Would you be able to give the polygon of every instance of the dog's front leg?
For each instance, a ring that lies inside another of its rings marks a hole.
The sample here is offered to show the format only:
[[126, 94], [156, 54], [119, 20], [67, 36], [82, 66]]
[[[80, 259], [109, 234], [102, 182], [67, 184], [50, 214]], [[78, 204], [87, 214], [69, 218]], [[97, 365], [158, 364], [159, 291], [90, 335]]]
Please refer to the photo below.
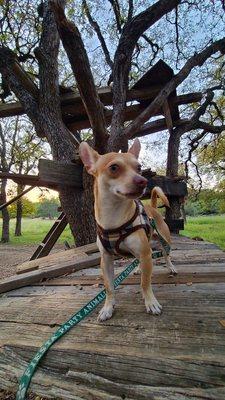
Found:
[[104, 306], [99, 312], [98, 321], [104, 321], [111, 318], [113, 313], [113, 310], [115, 305], [114, 284], [114, 269], [113, 256], [104, 251], [101, 254], [101, 266], [103, 274], [104, 284], [106, 292], [106, 298]]
[[161, 313], [162, 306], [160, 304], [155, 297], [152, 289], [151, 280], [153, 266], [151, 252], [140, 257], [141, 280], [141, 284], [143, 295], [145, 302], [146, 309], [148, 313], [156, 314], [156, 315]]

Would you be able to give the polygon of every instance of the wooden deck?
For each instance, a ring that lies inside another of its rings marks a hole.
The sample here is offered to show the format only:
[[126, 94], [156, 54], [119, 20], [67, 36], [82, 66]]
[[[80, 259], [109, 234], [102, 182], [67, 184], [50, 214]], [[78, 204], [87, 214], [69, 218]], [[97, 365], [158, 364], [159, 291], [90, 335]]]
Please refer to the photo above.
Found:
[[[176, 236], [174, 240], [172, 257], [180, 274], [174, 278], [169, 277], [166, 269], [158, 261], [154, 273], [154, 289], [158, 299], [163, 306], [163, 314], [158, 317], [146, 314], [141, 296], [139, 284], [140, 277], [136, 275], [130, 277], [117, 291], [117, 306], [114, 318], [100, 325], [96, 320], [97, 311], [73, 329], [50, 350], [32, 380], [31, 390], [39, 395], [55, 399], [117, 400], [126, 399], [144, 400], [225, 399], [225, 253], [212, 244]], [[36, 351], [53, 332], [101, 289], [101, 281], [98, 267], [79, 271], [72, 274], [4, 293], [0, 299], [0, 388], [16, 392], [18, 379], [25, 367]], [[71, 250], [64, 253], [63, 264], [68, 265], [67, 255], [71, 260]], [[117, 271], [121, 270], [122, 260], [117, 260]], [[92, 254], [88, 256], [97, 259], [98, 255]], [[38, 270], [30, 273], [37, 274]], [[62, 260], [62, 255], [57, 259]]]

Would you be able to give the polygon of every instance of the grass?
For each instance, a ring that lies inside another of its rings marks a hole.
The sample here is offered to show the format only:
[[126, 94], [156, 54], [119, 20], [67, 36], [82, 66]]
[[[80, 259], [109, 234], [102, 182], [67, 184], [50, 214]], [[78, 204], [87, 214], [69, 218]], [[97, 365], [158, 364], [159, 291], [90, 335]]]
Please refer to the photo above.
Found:
[[[216, 244], [225, 250], [225, 215], [218, 215], [214, 216], [208, 216], [188, 217], [187, 223], [185, 226], [185, 230], [180, 233], [189, 237], [193, 237], [197, 236]], [[34, 219], [24, 218], [22, 222], [22, 231], [23, 235], [20, 237], [14, 237], [15, 222], [15, 218], [10, 221], [10, 236], [11, 240], [10, 244], [14, 245], [31, 244], [37, 244], [41, 243], [44, 237], [54, 222], [53, 220]], [[67, 227], [59, 239], [57, 243], [63, 243], [66, 239], [70, 244], [74, 243], [68, 226]], [[0, 218], [0, 228], [1, 230], [2, 221]]]
[[225, 215], [214, 215], [212, 216], [208, 216], [188, 217], [187, 222], [185, 226], [185, 230], [180, 233], [191, 238], [197, 236], [203, 238], [203, 239], [216, 244], [225, 251]]
[[[47, 233], [50, 229], [54, 222], [54, 220], [46, 220], [39, 218], [32, 219], [30, 218], [24, 218], [22, 221], [22, 236], [16, 237], [14, 236], [15, 224], [15, 219], [10, 219], [10, 244], [15, 245], [35, 244], [36, 245], [42, 242], [43, 239]], [[72, 234], [71, 234], [70, 230], [68, 225], [60, 237], [57, 243], [62, 243], [66, 240], [71, 244], [73, 244]], [[0, 231], [1, 233], [2, 221], [0, 218]]]

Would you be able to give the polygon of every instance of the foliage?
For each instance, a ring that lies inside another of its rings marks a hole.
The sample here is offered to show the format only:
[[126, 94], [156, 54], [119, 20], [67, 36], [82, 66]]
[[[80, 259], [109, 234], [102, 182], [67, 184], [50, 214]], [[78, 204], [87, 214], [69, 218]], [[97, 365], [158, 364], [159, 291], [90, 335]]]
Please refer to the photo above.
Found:
[[43, 198], [37, 205], [37, 217], [46, 218], [52, 219], [58, 216], [59, 212], [58, 211], [59, 203], [58, 199], [54, 198], [49, 199]]
[[192, 216], [203, 215], [216, 214], [225, 213], [225, 191], [221, 191], [213, 189], [205, 189], [200, 192], [196, 199], [196, 193], [191, 193], [185, 205], [185, 211], [187, 215]]
[[223, 175], [224, 177], [225, 175], [225, 132], [218, 137], [219, 138], [214, 138], [214, 139], [210, 144], [202, 146], [203, 147], [198, 150], [197, 156], [198, 154], [198, 163], [204, 172], [210, 175], [213, 172], [214, 175], [215, 173], [219, 176]]
[[[33, 217], [36, 215], [37, 209], [37, 205], [28, 199], [24, 197], [23, 196], [22, 207], [23, 217]], [[16, 202], [15, 202], [8, 207], [10, 215], [10, 218], [16, 218], [17, 206]]]

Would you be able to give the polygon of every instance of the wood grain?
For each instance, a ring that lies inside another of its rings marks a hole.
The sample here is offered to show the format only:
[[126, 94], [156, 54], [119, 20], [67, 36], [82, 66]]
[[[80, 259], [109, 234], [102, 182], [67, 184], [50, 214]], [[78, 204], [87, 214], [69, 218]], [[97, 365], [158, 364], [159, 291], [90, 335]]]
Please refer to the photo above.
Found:
[[[160, 400], [222, 400], [225, 396], [225, 330], [223, 324], [225, 312], [225, 284], [224, 280], [225, 266], [224, 252], [218, 249], [215, 245], [182, 237], [174, 236], [173, 251], [172, 255], [179, 269], [179, 276], [170, 278], [161, 261], [155, 266], [154, 273], [154, 292], [163, 307], [163, 314], [158, 317], [146, 314], [140, 290], [139, 276], [131, 276], [125, 285], [121, 285], [116, 292], [116, 309], [113, 318], [100, 325], [96, 319], [98, 310], [72, 330], [51, 348], [32, 379], [31, 390], [38, 395], [56, 399], [119, 400], [123, 399]], [[100, 287], [93, 286], [93, 282], [99, 282], [100, 269], [95, 267], [78, 271], [64, 277], [47, 280], [44, 284], [26, 286], [3, 294], [0, 299], [0, 388], [16, 391], [18, 378], [36, 351], [49, 336], [63, 323], [99, 292]], [[124, 260], [116, 260], [116, 273], [120, 271], [124, 264]], [[59, 258], [70, 251], [73, 258], [76, 249], [60, 253]], [[39, 272], [52, 269], [43, 265]], [[87, 251], [94, 251], [96, 245], [92, 245]], [[92, 252], [88, 257], [97, 257]], [[174, 284], [170, 279], [177, 280]]]

